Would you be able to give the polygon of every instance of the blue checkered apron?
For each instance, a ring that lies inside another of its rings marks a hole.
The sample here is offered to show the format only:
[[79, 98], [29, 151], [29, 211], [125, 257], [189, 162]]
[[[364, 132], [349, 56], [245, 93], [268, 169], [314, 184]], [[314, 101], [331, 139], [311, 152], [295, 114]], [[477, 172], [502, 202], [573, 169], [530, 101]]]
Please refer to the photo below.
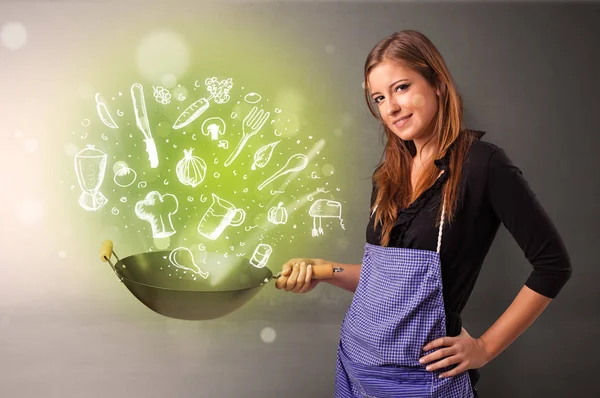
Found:
[[437, 251], [388, 247], [366, 244], [360, 275], [360, 279], [351, 304], [342, 323], [337, 359], [334, 398], [386, 398], [390, 397], [423, 398], [472, 398], [473, 394], [468, 372], [463, 372], [453, 377], [438, 379], [439, 374], [449, 368], [429, 372], [417, 361], [423, 356], [433, 351], [423, 352], [422, 348], [426, 343], [446, 335], [446, 322], [442, 286], [440, 256], [441, 237], [445, 207], [443, 208], [440, 222]]

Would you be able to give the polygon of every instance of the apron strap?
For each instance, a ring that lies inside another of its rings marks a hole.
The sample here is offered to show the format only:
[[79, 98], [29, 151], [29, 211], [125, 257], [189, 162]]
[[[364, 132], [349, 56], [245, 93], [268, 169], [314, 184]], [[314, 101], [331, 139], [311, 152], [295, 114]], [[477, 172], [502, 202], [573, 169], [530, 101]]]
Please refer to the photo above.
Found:
[[441, 214], [439, 230], [438, 235], [437, 252], [439, 255], [441, 246], [442, 232], [444, 223], [445, 209], [444, 195], [442, 193], [442, 210]]
[[[442, 195], [441, 193], [442, 199], [441, 198], [442, 206], [442, 210], [440, 220], [440, 224], [438, 234], [437, 250], [436, 250], [438, 254], [440, 253], [442, 234], [443, 227], [444, 223], [445, 211], [444, 190], [442, 190]], [[371, 218], [372, 217], [377, 209], [378, 205], [379, 204], [376, 204], [373, 209], [371, 214]]]

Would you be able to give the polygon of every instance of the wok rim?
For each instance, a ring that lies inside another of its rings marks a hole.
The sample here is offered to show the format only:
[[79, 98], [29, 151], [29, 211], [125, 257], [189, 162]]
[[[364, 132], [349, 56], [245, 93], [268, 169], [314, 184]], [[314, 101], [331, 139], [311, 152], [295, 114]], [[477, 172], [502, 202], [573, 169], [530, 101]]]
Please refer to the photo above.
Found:
[[118, 271], [118, 266], [125, 264], [122, 262], [132, 255], [122, 259], [115, 264], [115, 270], [117, 271], [118, 275], [121, 280], [126, 280], [135, 284], [155, 289], [158, 289], [166, 291], [181, 292], [213, 293], [237, 292], [254, 289], [270, 282], [274, 275], [269, 267], [264, 267], [268, 270], [268, 274], [266, 278], [268, 278], [268, 282], [263, 282], [251, 287], [240, 289], [214, 290], [198, 290], [180, 289], [176, 289], [158, 286], [148, 284], [136, 281], [132, 279], [125, 276]]

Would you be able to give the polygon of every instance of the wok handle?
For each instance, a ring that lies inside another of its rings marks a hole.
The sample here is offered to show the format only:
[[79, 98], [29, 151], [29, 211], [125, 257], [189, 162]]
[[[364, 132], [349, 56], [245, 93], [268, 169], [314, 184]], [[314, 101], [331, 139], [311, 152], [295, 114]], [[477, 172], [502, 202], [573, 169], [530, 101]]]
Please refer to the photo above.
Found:
[[331, 263], [327, 264], [313, 265], [313, 274], [311, 279], [328, 279], [332, 278], [334, 273], [334, 269], [333, 265]]
[[101, 244], [100, 255], [100, 259], [104, 262], [108, 262], [116, 275], [120, 281], [122, 281], [122, 277], [117, 271], [114, 264], [111, 260], [113, 254], [117, 260], [117, 262], [120, 261], [119, 257], [114, 253], [113, 248], [113, 242], [110, 240], [106, 240]]
[[106, 240], [102, 243], [100, 251], [100, 257], [101, 261], [106, 262], [112, 257], [113, 251], [113, 242], [110, 240]]
[[[326, 264], [312, 265], [313, 270], [313, 274], [311, 279], [323, 280], [324, 279], [329, 279], [333, 277], [334, 272], [343, 270], [340, 268], [334, 268], [332, 264], [330, 263]], [[274, 277], [276, 279], [282, 276], [280, 270]]]

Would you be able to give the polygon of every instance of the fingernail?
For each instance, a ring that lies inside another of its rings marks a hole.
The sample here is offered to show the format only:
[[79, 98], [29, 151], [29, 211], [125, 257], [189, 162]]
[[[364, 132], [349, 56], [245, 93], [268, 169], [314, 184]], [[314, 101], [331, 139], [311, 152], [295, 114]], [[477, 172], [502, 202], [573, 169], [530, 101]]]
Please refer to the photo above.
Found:
[[426, 369], [427, 371], [431, 370], [431, 365], [429, 366], [427, 366]]
[[312, 264], [308, 264], [308, 268], [312, 268]]
[[422, 357], [420, 360], [419, 358], [419, 363], [423, 364], [424, 363], [424, 359]]
[[444, 378], [444, 376], [440, 374], [438, 377], [438, 378], [442, 379], [440, 378]]

